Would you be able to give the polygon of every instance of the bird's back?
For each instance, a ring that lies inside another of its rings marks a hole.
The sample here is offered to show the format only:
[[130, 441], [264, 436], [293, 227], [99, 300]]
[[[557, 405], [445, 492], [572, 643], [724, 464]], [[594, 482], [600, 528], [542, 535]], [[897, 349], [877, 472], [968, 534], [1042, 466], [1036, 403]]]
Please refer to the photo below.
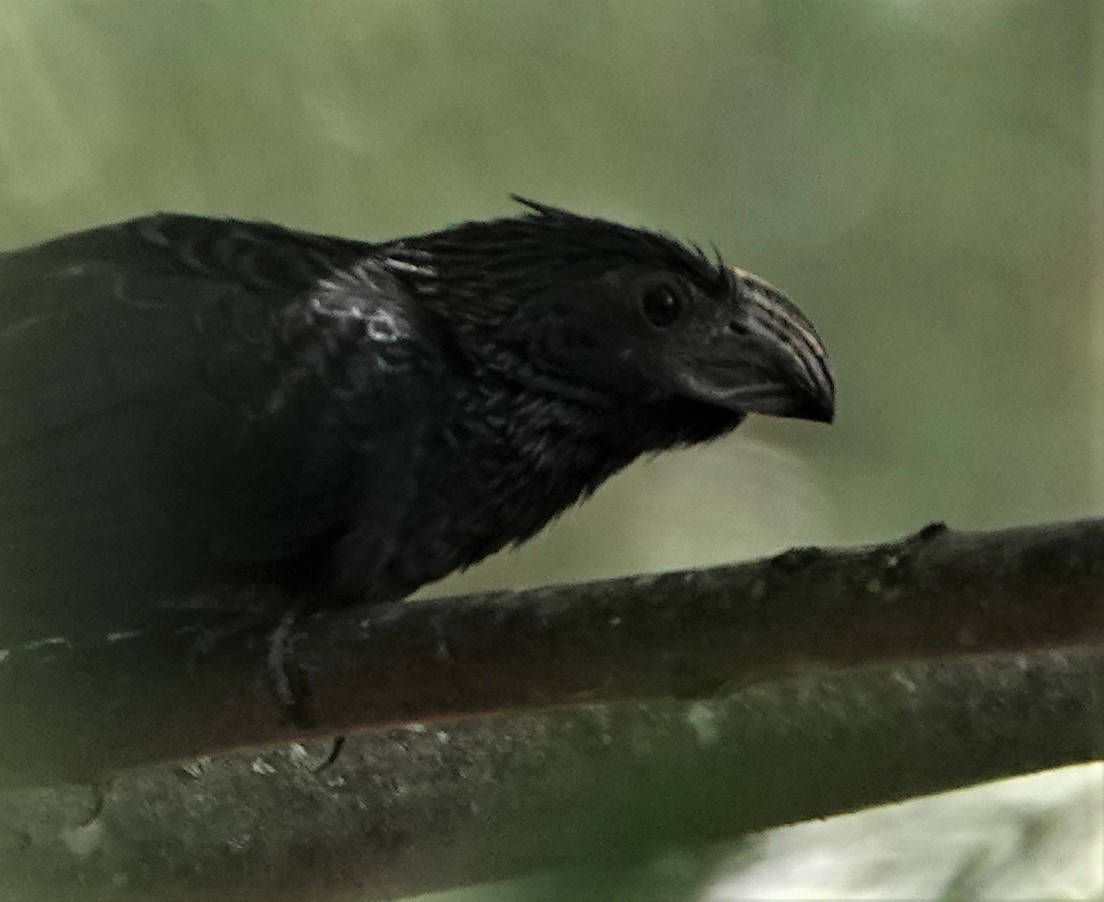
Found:
[[[245, 431], [238, 410], [271, 393], [276, 375], [262, 352], [277, 311], [315, 288], [319, 279], [363, 256], [371, 246], [260, 225], [178, 216], [157, 216], [84, 232], [0, 257], [0, 643], [70, 632], [122, 630], [149, 622], [151, 598], [194, 604], [197, 587], [310, 550], [311, 543], [335, 525], [352, 475], [346, 446], [316, 430], [309, 438], [290, 427], [293, 416], [271, 418]], [[221, 398], [218, 386], [229, 386], [239, 397]]]

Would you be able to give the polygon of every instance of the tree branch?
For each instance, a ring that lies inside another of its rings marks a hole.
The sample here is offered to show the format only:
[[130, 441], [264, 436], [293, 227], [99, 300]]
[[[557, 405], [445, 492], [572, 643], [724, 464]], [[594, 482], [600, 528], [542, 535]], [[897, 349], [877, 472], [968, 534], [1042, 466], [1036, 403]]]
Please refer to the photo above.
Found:
[[0, 787], [87, 780], [146, 762], [187, 759], [235, 747], [272, 745], [293, 739], [496, 712], [647, 699], [703, 699], [782, 679], [867, 666], [1104, 644], [1104, 520], [981, 533], [958, 533], [933, 526], [900, 542], [853, 550], [796, 550], [765, 561], [698, 571], [377, 607], [322, 611], [296, 623], [289, 640], [293, 674], [308, 705], [312, 729], [289, 722], [269, 691], [270, 628], [240, 632], [198, 655], [195, 634], [137, 634], [94, 642], [43, 643], [0, 651]]
[[127, 771], [98, 789], [67, 786], [0, 793], [0, 897], [64, 900], [299, 900], [305, 898], [377, 900], [496, 879], [567, 864], [590, 866], [647, 859], [672, 848], [731, 839], [753, 830], [1005, 776], [1104, 757], [1104, 652], [1081, 651], [991, 658], [802, 679], [748, 689], [730, 698], [706, 702], [624, 703], [410, 726], [355, 737], [333, 767], [315, 774], [327, 744], [308, 750], [297, 744], [252, 754], [238, 753], [187, 767], [161, 765]]

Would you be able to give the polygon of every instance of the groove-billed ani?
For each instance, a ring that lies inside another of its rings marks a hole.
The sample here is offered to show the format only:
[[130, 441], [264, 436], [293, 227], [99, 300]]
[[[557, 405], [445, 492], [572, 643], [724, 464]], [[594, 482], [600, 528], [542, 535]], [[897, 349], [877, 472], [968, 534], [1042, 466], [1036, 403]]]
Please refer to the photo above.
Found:
[[162, 214], [69, 235], [0, 258], [0, 644], [59, 633], [119, 630], [153, 621], [156, 602], [201, 598], [210, 585], [264, 583], [336, 602], [392, 600], [531, 534], [641, 454], [714, 438], [736, 427], [749, 412], [831, 421], [835, 393], [827, 355], [810, 322], [772, 286], [663, 236], [525, 201], [528, 214], [377, 244], [307, 234], [272, 225]]

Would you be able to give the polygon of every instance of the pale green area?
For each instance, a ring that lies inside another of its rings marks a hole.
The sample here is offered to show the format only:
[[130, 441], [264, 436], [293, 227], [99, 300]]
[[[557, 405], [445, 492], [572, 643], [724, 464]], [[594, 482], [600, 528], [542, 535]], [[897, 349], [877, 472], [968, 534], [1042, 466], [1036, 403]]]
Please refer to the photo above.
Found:
[[0, 248], [159, 208], [266, 218], [323, 231], [380, 238], [509, 211], [508, 191], [717, 243], [724, 256], [785, 288], [817, 322], [836, 362], [840, 416], [834, 427], [756, 421], [722, 444], [636, 466], [523, 550], [490, 562], [443, 588], [524, 584], [731, 560], [802, 543], [884, 539], [939, 518], [961, 527], [985, 527], [1102, 512], [1104, 505], [1104, 308], [1091, 216], [1104, 205], [1092, 174], [1104, 89], [1093, 87], [1093, 38], [1104, 40], [1093, 2], [908, 2], [442, 2], [12, 2], [0, 4]]

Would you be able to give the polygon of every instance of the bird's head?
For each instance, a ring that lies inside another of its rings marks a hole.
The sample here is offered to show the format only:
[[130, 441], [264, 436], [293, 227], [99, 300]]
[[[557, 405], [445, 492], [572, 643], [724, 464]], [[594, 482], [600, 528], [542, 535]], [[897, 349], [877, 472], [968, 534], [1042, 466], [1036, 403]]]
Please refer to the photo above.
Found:
[[828, 355], [812, 324], [781, 291], [747, 272], [729, 267], [667, 236], [575, 214], [520, 199], [532, 212], [517, 218], [464, 224], [391, 247], [392, 260], [415, 275], [415, 286], [471, 341], [479, 344], [481, 360], [502, 359], [516, 369], [520, 360], [534, 377], [582, 391], [592, 390], [619, 401], [718, 408], [735, 424], [749, 412], [830, 422], [834, 414], [834, 382]]

